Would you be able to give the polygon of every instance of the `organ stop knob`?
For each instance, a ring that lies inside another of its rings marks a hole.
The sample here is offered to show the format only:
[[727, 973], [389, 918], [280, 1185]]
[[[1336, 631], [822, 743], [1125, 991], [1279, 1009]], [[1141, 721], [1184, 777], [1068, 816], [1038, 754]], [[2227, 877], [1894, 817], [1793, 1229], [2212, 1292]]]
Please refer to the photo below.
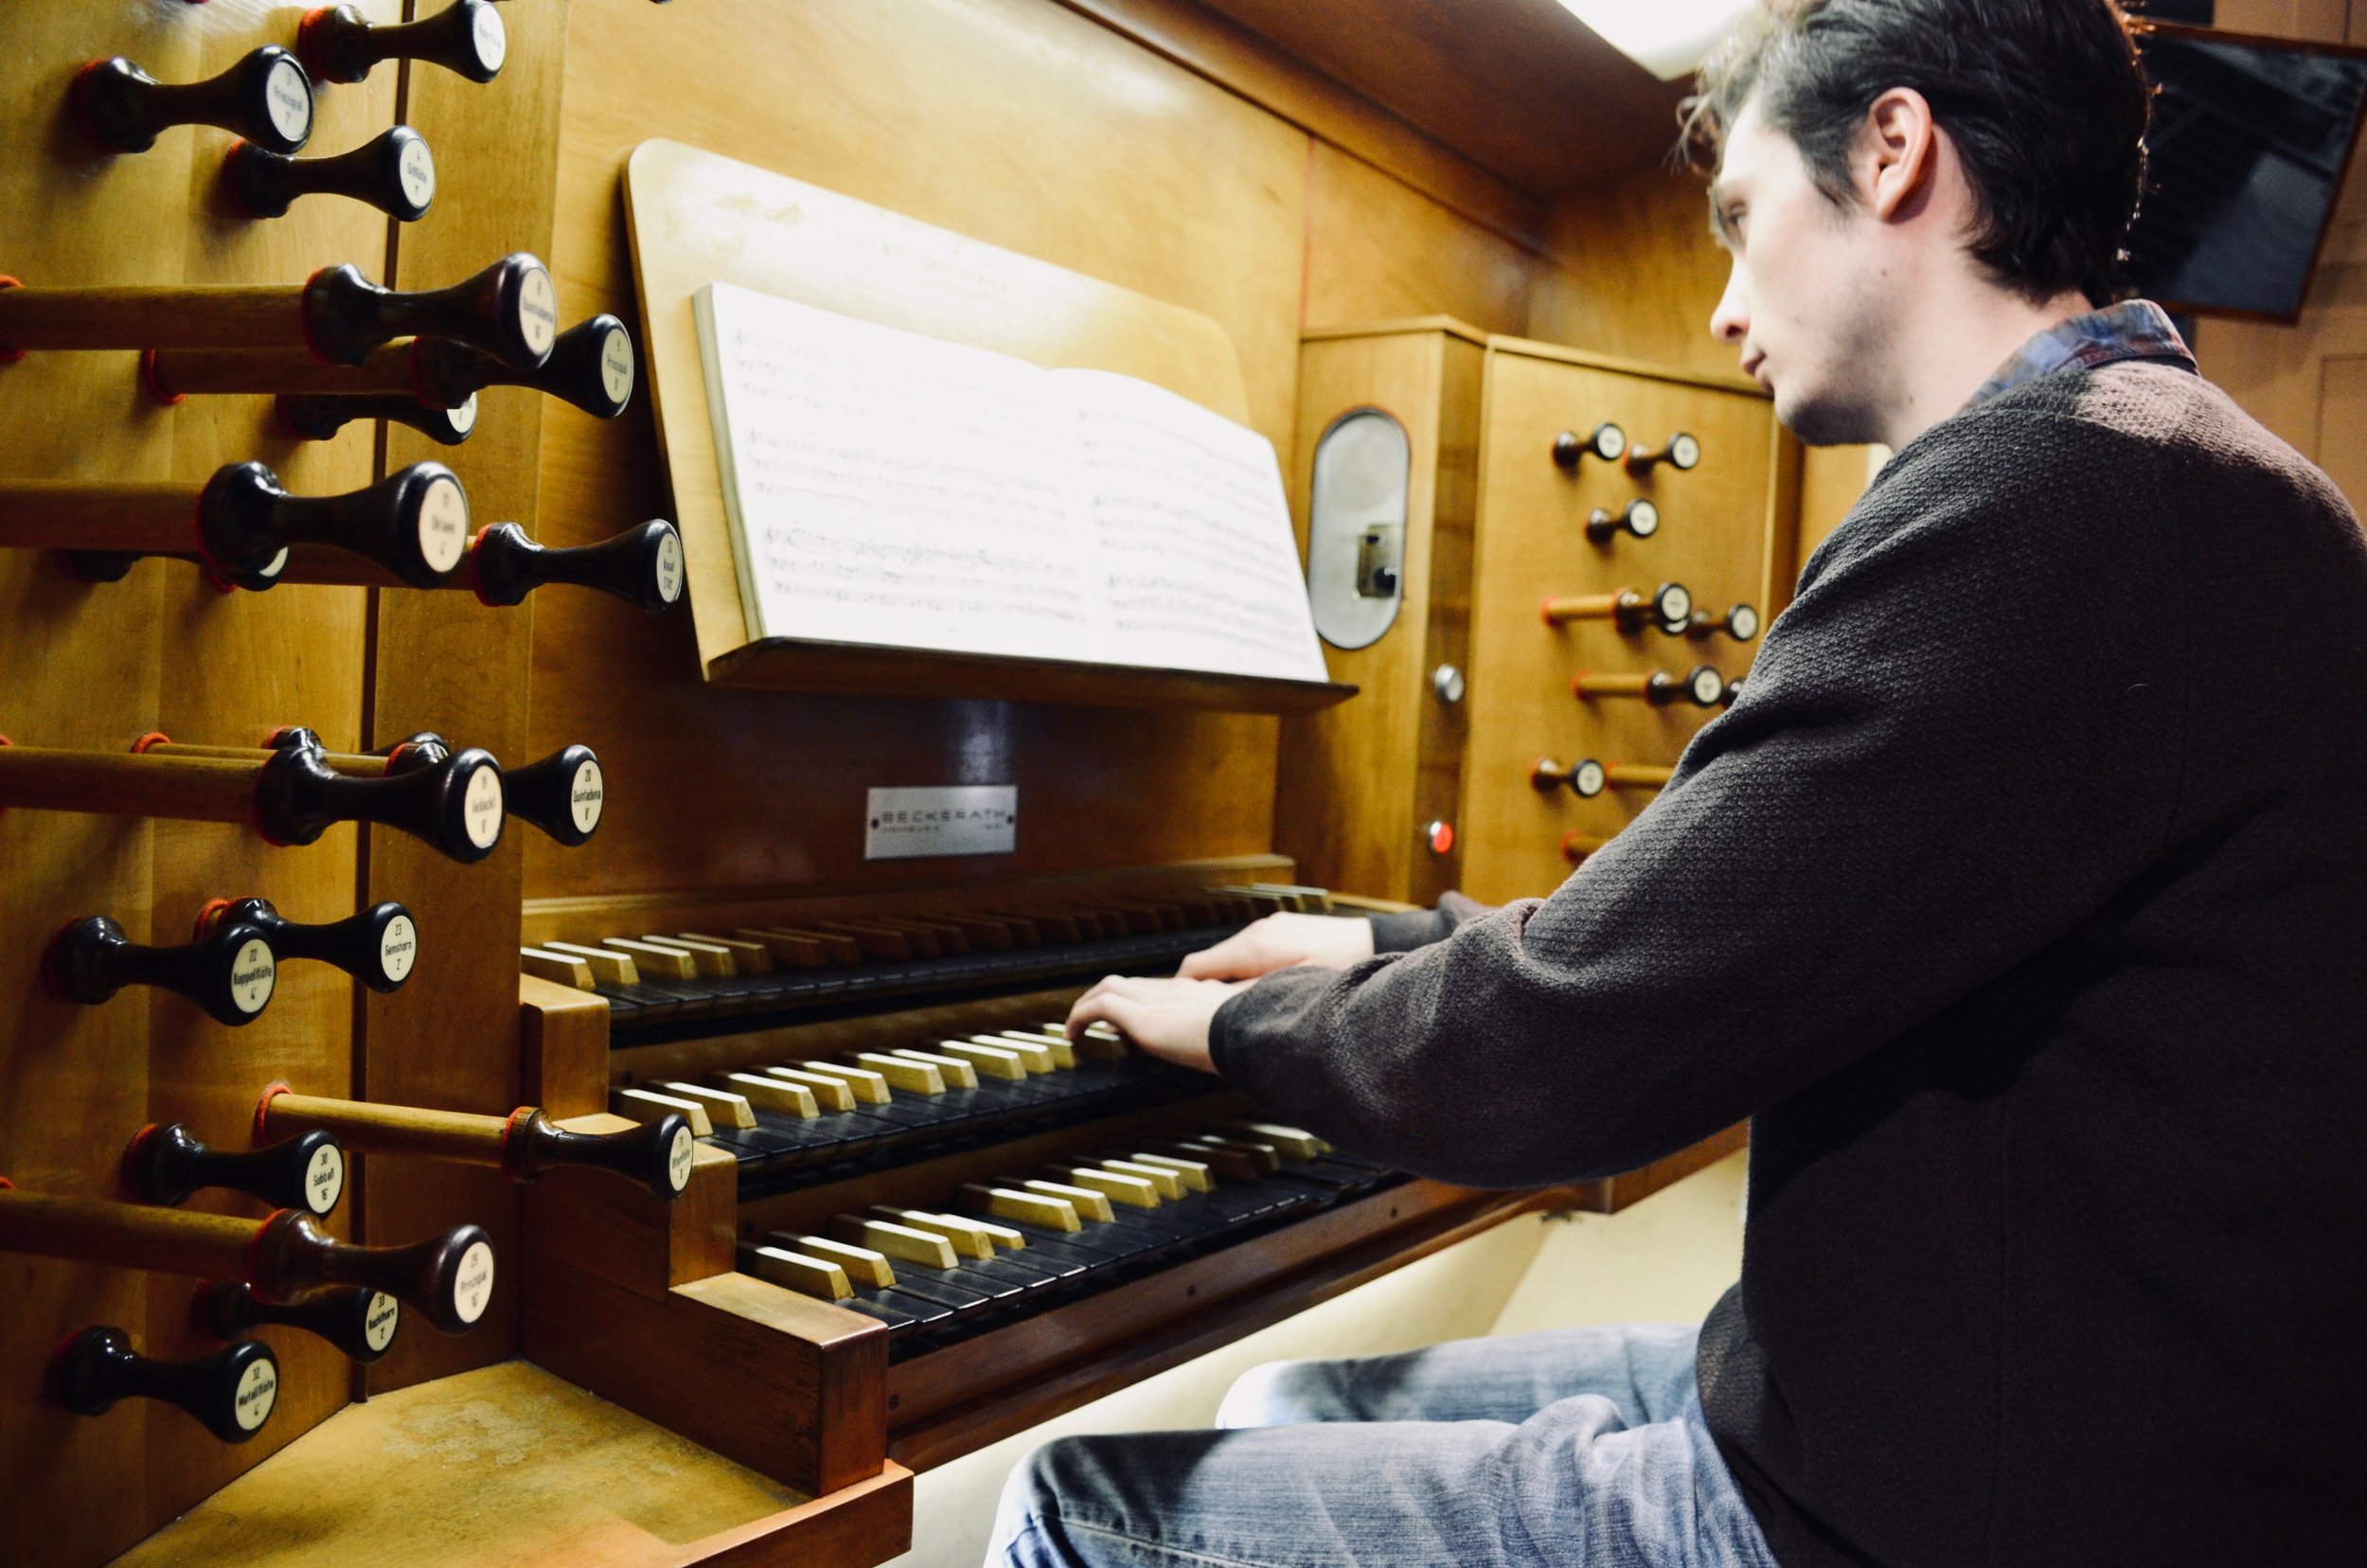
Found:
[[1702, 709], [1717, 705], [1725, 685], [1723, 677], [1712, 667], [1699, 666], [1681, 677], [1663, 670], [1630, 674], [1581, 673], [1573, 678], [1573, 693], [1585, 700], [1626, 698], [1642, 700], [1654, 706], [1664, 706], [1686, 701]]
[[426, 140], [409, 126], [399, 125], [344, 154], [315, 159], [294, 159], [246, 141], [239, 143], [226, 154], [222, 172], [234, 207], [249, 220], [284, 217], [294, 201], [306, 195], [341, 195], [371, 206], [403, 222], [416, 222], [430, 210], [436, 186], [434, 158]]
[[140, 985], [169, 990], [193, 1002], [218, 1022], [235, 1027], [259, 1017], [275, 992], [277, 960], [264, 931], [248, 921], [227, 921], [199, 940], [169, 949], [133, 944], [116, 922], [101, 915], [73, 921], [57, 933], [44, 955], [43, 971], [52, 992], [65, 999], [96, 1007], [110, 1000], [125, 986]]
[[261, 1341], [243, 1341], [204, 1357], [174, 1363], [136, 1355], [122, 1328], [97, 1326], [77, 1333], [62, 1346], [51, 1370], [59, 1399], [68, 1411], [89, 1417], [102, 1416], [123, 1398], [151, 1399], [185, 1411], [225, 1443], [243, 1443], [260, 1431], [276, 1406], [280, 1380], [275, 1353]]
[[351, 4], [309, 10], [299, 23], [296, 48], [306, 67], [323, 81], [358, 84], [382, 62], [393, 59], [417, 60], [436, 64], [480, 83], [492, 81], [502, 68], [507, 55], [506, 28], [499, 11], [486, 0], [461, 0], [434, 16], [406, 25], [370, 24]]
[[273, 1303], [260, 1298], [250, 1285], [235, 1282], [203, 1283], [191, 1308], [201, 1327], [219, 1340], [234, 1340], [258, 1326], [293, 1327], [326, 1341], [357, 1363], [367, 1364], [380, 1360], [391, 1346], [400, 1325], [400, 1304], [391, 1295], [364, 1287], [335, 1287], [308, 1293], [290, 1303]]
[[1733, 605], [1721, 618], [1705, 610], [1696, 610], [1691, 615], [1686, 629], [1691, 637], [1704, 640], [1721, 632], [1739, 642], [1748, 642], [1756, 636], [1760, 628], [1760, 615], [1752, 604], [1739, 602]]
[[1542, 602], [1540, 615], [1547, 625], [1557, 627], [1580, 620], [1598, 619], [1611, 621], [1623, 633], [1632, 633], [1654, 624], [1673, 635], [1686, 631], [1693, 612], [1693, 597], [1684, 585], [1669, 581], [1648, 596], [1633, 588], [1621, 588], [1607, 594], [1549, 597]]
[[423, 402], [408, 392], [349, 394], [281, 394], [276, 401], [275, 413], [281, 429], [302, 440], [329, 440], [353, 420], [384, 420], [404, 425], [445, 446], [459, 446], [472, 435], [477, 419], [477, 400], [472, 394], [452, 408], [440, 408]]
[[145, 1202], [176, 1207], [196, 1192], [209, 1187], [239, 1191], [276, 1208], [297, 1209], [322, 1218], [333, 1211], [347, 1179], [344, 1153], [331, 1134], [319, 1131], [271, 1149], [240, 1152], [218, 1151], [200, 1141], [186, 1126], [177, 1123], [145, 1128], [128, 1145], [123, 1165], [129, 1185]]
[[1628, 437], [1618, 424], [1605, 421], [1582, 437], [1573, 431], [1563, 431], [1555, 437], [1551, 450], [1554, 462], [1566, 472], [1575, 472], [1587, 457], [1593, 457], [1606, 462], [1618, 461], [1628, 449]]
[[1701, 457], [1699, 440], [1690, 434], [1679, 432], [1671, 435], [1664, 444], [1656, 448], [1629, 450], [1624, 458], [1628, 472], [1640, 476], [1648, 473], [1652, 468], [1663, 463], [1682, 472], [1695, 469]]
[[1615, 514], [1602, 508], [1593, 510], [1584, 526], [1587, 538], [1596, 543], [1607, 543], [1623, 531], [1639, 540], [1650, 539], [1660, 529], [1661, 516], [1657, 505], [1648, 499], [1639, 497], [1630, 501]]
[[218, 77], [189, 84], [162, 84], [128, 59], [117, 57], [91, 62], [76, 76], [69, 96], [74, 118], [92, 141], [115, 152], [137, 153], [151, 149], [161, 132], [175, 125], [207, 125], [230, 131], [271, 151], [290, 155], [305, 147], [314, 123], [311, 84], [295, 54], [268, 44], [254, 50]]
[[326, 962], [353, 976], [373, 990], [387, 994], [402, 987], [417, 963], [418, 938], [416, 922], [402, 903], [385, 900], [343, 920], [321, 924], [301, 924], [286, 919], [267, 900], [250, 897], [208, 901], [197, 918], [194, 934], [202, 939], [226, 923], [253, 926], [263, 933], [278, 959], [297, 958]]

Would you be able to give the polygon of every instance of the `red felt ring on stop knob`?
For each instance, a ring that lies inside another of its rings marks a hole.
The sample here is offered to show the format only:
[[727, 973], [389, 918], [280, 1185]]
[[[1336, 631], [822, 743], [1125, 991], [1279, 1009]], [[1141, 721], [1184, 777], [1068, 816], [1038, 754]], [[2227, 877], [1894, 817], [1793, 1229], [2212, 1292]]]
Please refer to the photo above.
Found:
[[151, 730], [136, 738], [132, 744], [130, 750], [134, 755], [144, 755], [155, 746], [172, 743], [169, 736], [160, 731]]
[[[26, 357], [27, 350], [0, 347], [0, 365], [15, 364]], [[10, 275], [0, 274], [0, 289], [20, 288], [24, 286], [20, 279]]]

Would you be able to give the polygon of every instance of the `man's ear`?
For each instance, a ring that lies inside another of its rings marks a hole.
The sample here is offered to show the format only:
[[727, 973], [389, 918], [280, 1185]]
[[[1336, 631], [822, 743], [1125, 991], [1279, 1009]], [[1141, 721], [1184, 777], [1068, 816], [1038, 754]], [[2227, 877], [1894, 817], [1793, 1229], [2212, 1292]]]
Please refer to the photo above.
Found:
[[1860, 199], [1874, 219], [1886, 222], [1912, 215], [1933, 187], [1939, 163], [1936, 129], [1928, 100], [1916, 90], [1900, 86], [1886, 91], [1872, 103], [1856, 162]]

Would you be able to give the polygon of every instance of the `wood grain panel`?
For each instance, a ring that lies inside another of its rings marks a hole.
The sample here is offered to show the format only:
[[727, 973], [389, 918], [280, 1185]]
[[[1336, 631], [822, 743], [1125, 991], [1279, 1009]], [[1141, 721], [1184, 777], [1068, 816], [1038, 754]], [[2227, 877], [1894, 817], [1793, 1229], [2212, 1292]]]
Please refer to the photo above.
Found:
[[[1490, 350], [1474, 580], [1468, 755], [1464, 792], [1464, 890], [1488, 902], [1547, 894], [1569, 875], [1558, 843], [1573, 830], [1608, 838], [1649, 805], [1650, 793], [1612, 790], [1591, 801], [1533, 790], [1526, 773], [1536, 756], [1671, 764], [1708, 715], [1689, 705], [1653, 708], [1637, 700], [1575, 700], [1569, 685], [1575, 672], [1682, 671], [1707, 662], [1731, 678], [1745, 673], [1756, 644], [1620, 634], [1607, 623], [1580, 622], [1555, 631], [1540, 624], [1536, 606], [1547, 594], [1602, 594], [1626, 585], [1648, 592], [1666, 579], [1685, 583], [1699, 605], [1718, 614], [1735, 600], [1760, 602], [1768, 557], [1775, 433], [1771, 405], [1761, 394], [1593, 367], [1537, 347], [1499, 343]], [[1690, 473], [1660, 469], [1643, 480], [1590, 458], [1573, 479], [1549, 457], [1557, 431], [1587, 431], [1605, 419], [1621, 424], [1635, 443], [1656, 444], [1676, 429], [1700, 438], [1703, 459]], [[1616, 510], [1636, 494], [1656, 499], [1664, 520], [1656, 537], [1591, 544], [1580, 526], [1593, 507]]]
[[[962, 5], [909, 0], [831, 0], [792, 8], [583, 8], [574, 18], [555, 251], [564, 317], [606, 308], [637, 316], [620, 222], [618, 176], [630, 149], [658, 134], [727, 154], [1201, 312], [1223, 323], [1240, 356], [1254, 425], [1287, 447], [1290, 435], [1307, 152], [1305, 135], [1087, 19], [1037, 0]], [[525, 884], [537, 896], [862, 883], [910, 874], [860, 860], [863, 790], [878, 785], [1017, 783], [1022, 791], [1019, 856], [939, 864], [932, 880], [967, 880], [1265, 850], [1271, 836], [1272, 720], [698, 690], [692, 630], [684, 616], [651, 620], [596, 596], [552, 594], [537, 606], [534, 751], [580, 739], [600, 751], [612, 792], [602, 834], [578, 852], [528, 843]], [[543, 459], [544, 543], [581, 543], [668, 508], [645, 401], [606, 426], [561, 407], [549, 410]], [[716, 72], [716, 59], [797, 61], [798, 91], [763, 73]]]
[[1531, 281], [1539, 262], [1532, 252], [1493, 234], [1371, 165], [1319, 141], [1313, 143], [1308, 172], [1306, 323], [1315, 328], [1441, 313], [1455, 316], [1485, 331], [1522, 332], [1527, 328]]
[[1551, 209], [1544, 250], [1551, 265], [1539, 271], [1526, 335], [1599, 353], [1635, 359], [1704, 374], [1732, 375], [1738, 364], [1735, 352], [1709, 336], [1708, 321], [1727, 280], [1727, 258], [1709, 238], [1704, 189], [1698, 178], [1655, 168], [1565, 197]]
[[[161, 679], [157, 708], [133, 729], [157, 728], [187, 743], [253, 744], [280, 724], [303, 723], [347, 750], [360, 739], [366, 592], [309, 585], [224, 596], [182, 563], [151, 562], [140, 570], [162, 574]], [[250, 1026], [226, 1031], [177, 996], [152, 1000], [149, 1060], [151, 1120], [183, 1120], [217, 1148], [246, 1147], [257, 1093], [275, 1078], [308, 1093], [342, 1096], [350, 1088], [355, 981], [329, 965], [303, 962], [283, 967], [269, 1009]], [[194, 285], [301, 281], [318, 267], [347, 261], [381, 276], [389, 249], [389, 220], [365, 205], [334, 197], [298, 200], [284, 218], [260, 223], [240, 217], [222, 190], [219, 167], [229, 134], [182, 132], [197, 139], [181, 223], [183, 280]], [[336, 826], [311, 846], [276, 849], [243, 829], [162, 820], [154, 825], [154, 941], [186, 941], [199, 908], [209, 898], [263, 895], [291, 920], [340, 920], [357, 908], [358, 833]], [[300, 1437], [347, 1400], [353, 1369], [332, 1346], [300, 1331], [267, 1331], [281, 1363], [281, 1397], [269, 1426], [251, 1443], [229, 1449], [174, 1420], [151, 1429], [150, 1524], [173, 1516]], [[329, 442], [294, 443], [278, 429], [268, 397], [190, 397], [172, 410], [176, 477], [199, 484], [225, 461], [262, 460], [297, 494], [340, 493], [375, 478], [374, 429], [361, 422]], [[310, 156], [329, 156], [365, 142], [395, 120], [396, 73], [383, 69], [361, 85], [318, 88]], [[215, 76], [261, 42], [294, 42], [286, 13], [251, 6], [244, 16], [207, 17], [192, 76]], [[151, 1285], [146, 1339], [152, 1355], [201, 1355], [216, 1346], [189, 1322], [187, 1286], [160, 1279]], [[204, 1193], [187, 1206], [240, 1215], [262, 1212], [251, 1198]], [[400, 20], [400, 0], [376, 0], [359, 9], [373, 21]], [[353, 1210], [341, 1204], [329, 1228], [349, 1236]]]
[[[500, 1114], [519, 1104], [518, 975], [513, 942], [525, 825], [511, 821], [494, 856], [477, 865], [456, 865], [401, 833], [371, 831], [364, 863], [367, 899], [401, 899], [420, 921], [419, 961], [403, 991], [364, 998], [360, 1098]], [[509, 47], [502, 75], [487, 85], [432, 67], [404, 73], [401, 113], [437, 151], [440, 189], [435, 214], [402, 234], [392, 270], [400, 288], [444, 287], [513, 250], [550, 257], [553, 188], [569, 8], [561, 0], [504, 8]], [[489, 610], [464, 594], [373, 591], [373, 656], [365, 740], [381, 747], [418, 730], [432, 730], [513, 763], [526, 761], [533, 598], [514, 609]], [[357, 1219], [371, 1242], [401, 1243], [466, 1221], [485, 1225], [494, 1241], [499, 1271], [491, 1308], [468, 1336], [406, 1333], [367, 1376], [379, 1393], [503, 1359], [518, 1346], [518, 1198], [496, 1171], [390, 1158], [368, 1162], [361, 1172]], [[389, 469], [430, 457], [448, 461], [468, 489], [475, 526], [515, 520], [536, 532], [543, 396], [497, 387], [481, 395], [477, 429], [467, 447], [442, 450], [407, 429], [389, 428], [383, 450]], [[411, 0], [415, 15], [440, 10], [435, 0]]]

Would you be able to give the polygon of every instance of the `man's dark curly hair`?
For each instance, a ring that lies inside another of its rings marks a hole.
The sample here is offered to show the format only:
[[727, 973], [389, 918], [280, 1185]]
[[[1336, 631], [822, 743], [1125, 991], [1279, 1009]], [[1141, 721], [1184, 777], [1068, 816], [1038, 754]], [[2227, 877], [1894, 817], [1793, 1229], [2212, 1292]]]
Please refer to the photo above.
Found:
[[2137, 207], [2145, 172], [2150, 95], [2125, 16], [2115, 0], [1770, 0], [1713, 54], [1684, 112], [1687, 147], [1698, 167], [1714, 167], [1727, 131], [1749, 102], [1796, 144], [1817, 187], [1836, 204], [1853, 200], [1849, 160], [1878, 96], [1899, 86], [1920, 92], [1962, 157], [1980, 210], [1969, 249], [1998, 277], [2037, 301], [2074, 288], [2099, 306], [2113, 298], [2125, 241]]

